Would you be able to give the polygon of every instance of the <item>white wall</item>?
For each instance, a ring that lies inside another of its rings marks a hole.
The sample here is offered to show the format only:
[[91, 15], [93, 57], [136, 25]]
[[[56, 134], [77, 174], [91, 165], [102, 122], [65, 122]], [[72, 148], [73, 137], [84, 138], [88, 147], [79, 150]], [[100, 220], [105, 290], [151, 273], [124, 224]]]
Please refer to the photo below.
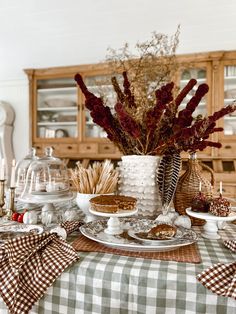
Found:
[[20, 79], [16, 80], [12, 80], [4, 81], [0, 82], [0, 99], [7, 102], [7, 103], [11, 104], [15, 111], [15, 118], [13, 134], [13, 146], [15, 154], [16, 159], [19, 160], [25, 156], [28, 152], [29, 146], [29, 112], [28, 108], [29, 104], [28, 91], [28, 83], [26, 79]]
[[177, 25], [181, 25], [180, 45], [177, 52], [182, 53], [217, 50], [236, 50], [236, 41], [234, 32], [236, 28], [236, 0], [181, 0], [177, 1], [169, 0], [52, 0], [0, 0], [0, 99], [9, 102], [14, 107], [16, 114], [14, 137], [14, 146], [16, 159], [21, 159], [28, 151], [29, 126], [28, 119], [28, 84], [23, 68], [34, 68], [92, 63], [104, 60], [109, 46], [116, 49], [122, 47], [125, 42], [131, 43], [131, 47], [138, 41], [143, 41], [149, 38], [153, 30], [171, 35], [176, 31]]

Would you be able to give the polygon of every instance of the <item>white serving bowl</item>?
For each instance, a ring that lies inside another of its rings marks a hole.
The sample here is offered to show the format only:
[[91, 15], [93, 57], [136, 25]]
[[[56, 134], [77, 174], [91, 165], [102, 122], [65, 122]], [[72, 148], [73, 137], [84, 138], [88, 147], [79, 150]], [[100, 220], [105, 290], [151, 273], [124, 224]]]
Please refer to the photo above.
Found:
[[[83, 212], [85, 215], [85, 217], [84, 221], [87, 222], [89, 222], [98, 219], [98, 217], [90, 213], [89, 208], [90, 208], [90, 204], [89, 200], [94, 197], [101, 195], [102, 194], [91, 194], [77, 193], [76, 200], [76, 202], [78, 206]], [[105, 195], [110, 195], [114, 193], [109, 193], [111, 194], [107, 194]]]
[[89, 200], [94, 197], [98, 196], [100, 194], [91, 194], [77, 193], [76, 200], [76, 202], [78, 206], [83, 212], [85, 215], [85, 222], [87, 222], [91, 221], [96, 220], [96, 217], [90, 213], [89, 208], [90, 208], [90, 204]]

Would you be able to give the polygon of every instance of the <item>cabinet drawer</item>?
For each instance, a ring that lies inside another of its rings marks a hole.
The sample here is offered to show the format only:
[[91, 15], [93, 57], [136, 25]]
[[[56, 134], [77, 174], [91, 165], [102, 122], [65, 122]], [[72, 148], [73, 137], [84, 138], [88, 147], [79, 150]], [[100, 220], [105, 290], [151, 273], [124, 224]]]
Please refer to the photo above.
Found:
[[53, 156], [54, 154], [57, 158], [56, 153], [57, 155], [59, 151], [60, 152], [58, 144], [52, 143], [49, 143], [45, 144], [35, 144], [34, 146], [36, 149], [36, 154], [39, 156], [45, 156], [45, 149], [48, 147], [52, 147], [53, 149]]
[[101, 154], [114, 154], [116, 151], [116, 149], [114, 145], [112, 144], [99, 144], [98, 152]]
[[57, 147], [57, 151], [59, 151], [65, 153], [77, 153], [78, 149], [78, 145], [76, 144], [58, 144]]
[[236, 144], [232, 143], [224, 143], [226, 144], [222, 144], [222, 146], [219, 150], [219, 156], [225, 157], [229, 157], [236, 156]]
[[79, 153], [98, 153], [98, 144], [94, 143], [81, 143], [79, 146]]

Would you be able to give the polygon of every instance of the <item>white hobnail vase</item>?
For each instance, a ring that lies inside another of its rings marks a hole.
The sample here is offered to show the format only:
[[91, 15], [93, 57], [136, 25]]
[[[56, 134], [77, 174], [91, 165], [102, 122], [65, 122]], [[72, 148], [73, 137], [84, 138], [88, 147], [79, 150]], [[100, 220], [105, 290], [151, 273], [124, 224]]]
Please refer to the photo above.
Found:
[[161, 205], [156, 178], [156, 171], [159, 165], [161, 158], [160, 156], [138, 155], [128, 155], [126, 156], [122, 156], [121, 161], [118, 168], [119, 170], [119, 175], [118, 188], [119, 194], [130, 196], [137, 198], [138, 215], [140, 216], [151, 217], [155, 218], [157, 214], [161, 212]]

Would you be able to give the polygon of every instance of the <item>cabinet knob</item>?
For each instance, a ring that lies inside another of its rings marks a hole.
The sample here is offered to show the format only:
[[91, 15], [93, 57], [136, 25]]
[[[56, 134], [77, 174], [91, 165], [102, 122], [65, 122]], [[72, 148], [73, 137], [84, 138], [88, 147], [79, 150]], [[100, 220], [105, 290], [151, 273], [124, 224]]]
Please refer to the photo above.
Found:
[[91, 148], [91, 146], [86, 146], [86, 149], [90, 150]]
[[227, 145], [223, 148], [227, 149], [231, 149], [232, 147], [229, 145]]
[[109, 150], [111, 148], [108, 146], [104, 146], [104, 150]]
[[72, 146], [71, 146], [66, 147], [70, 150], [71, 148], [72, 150]]

